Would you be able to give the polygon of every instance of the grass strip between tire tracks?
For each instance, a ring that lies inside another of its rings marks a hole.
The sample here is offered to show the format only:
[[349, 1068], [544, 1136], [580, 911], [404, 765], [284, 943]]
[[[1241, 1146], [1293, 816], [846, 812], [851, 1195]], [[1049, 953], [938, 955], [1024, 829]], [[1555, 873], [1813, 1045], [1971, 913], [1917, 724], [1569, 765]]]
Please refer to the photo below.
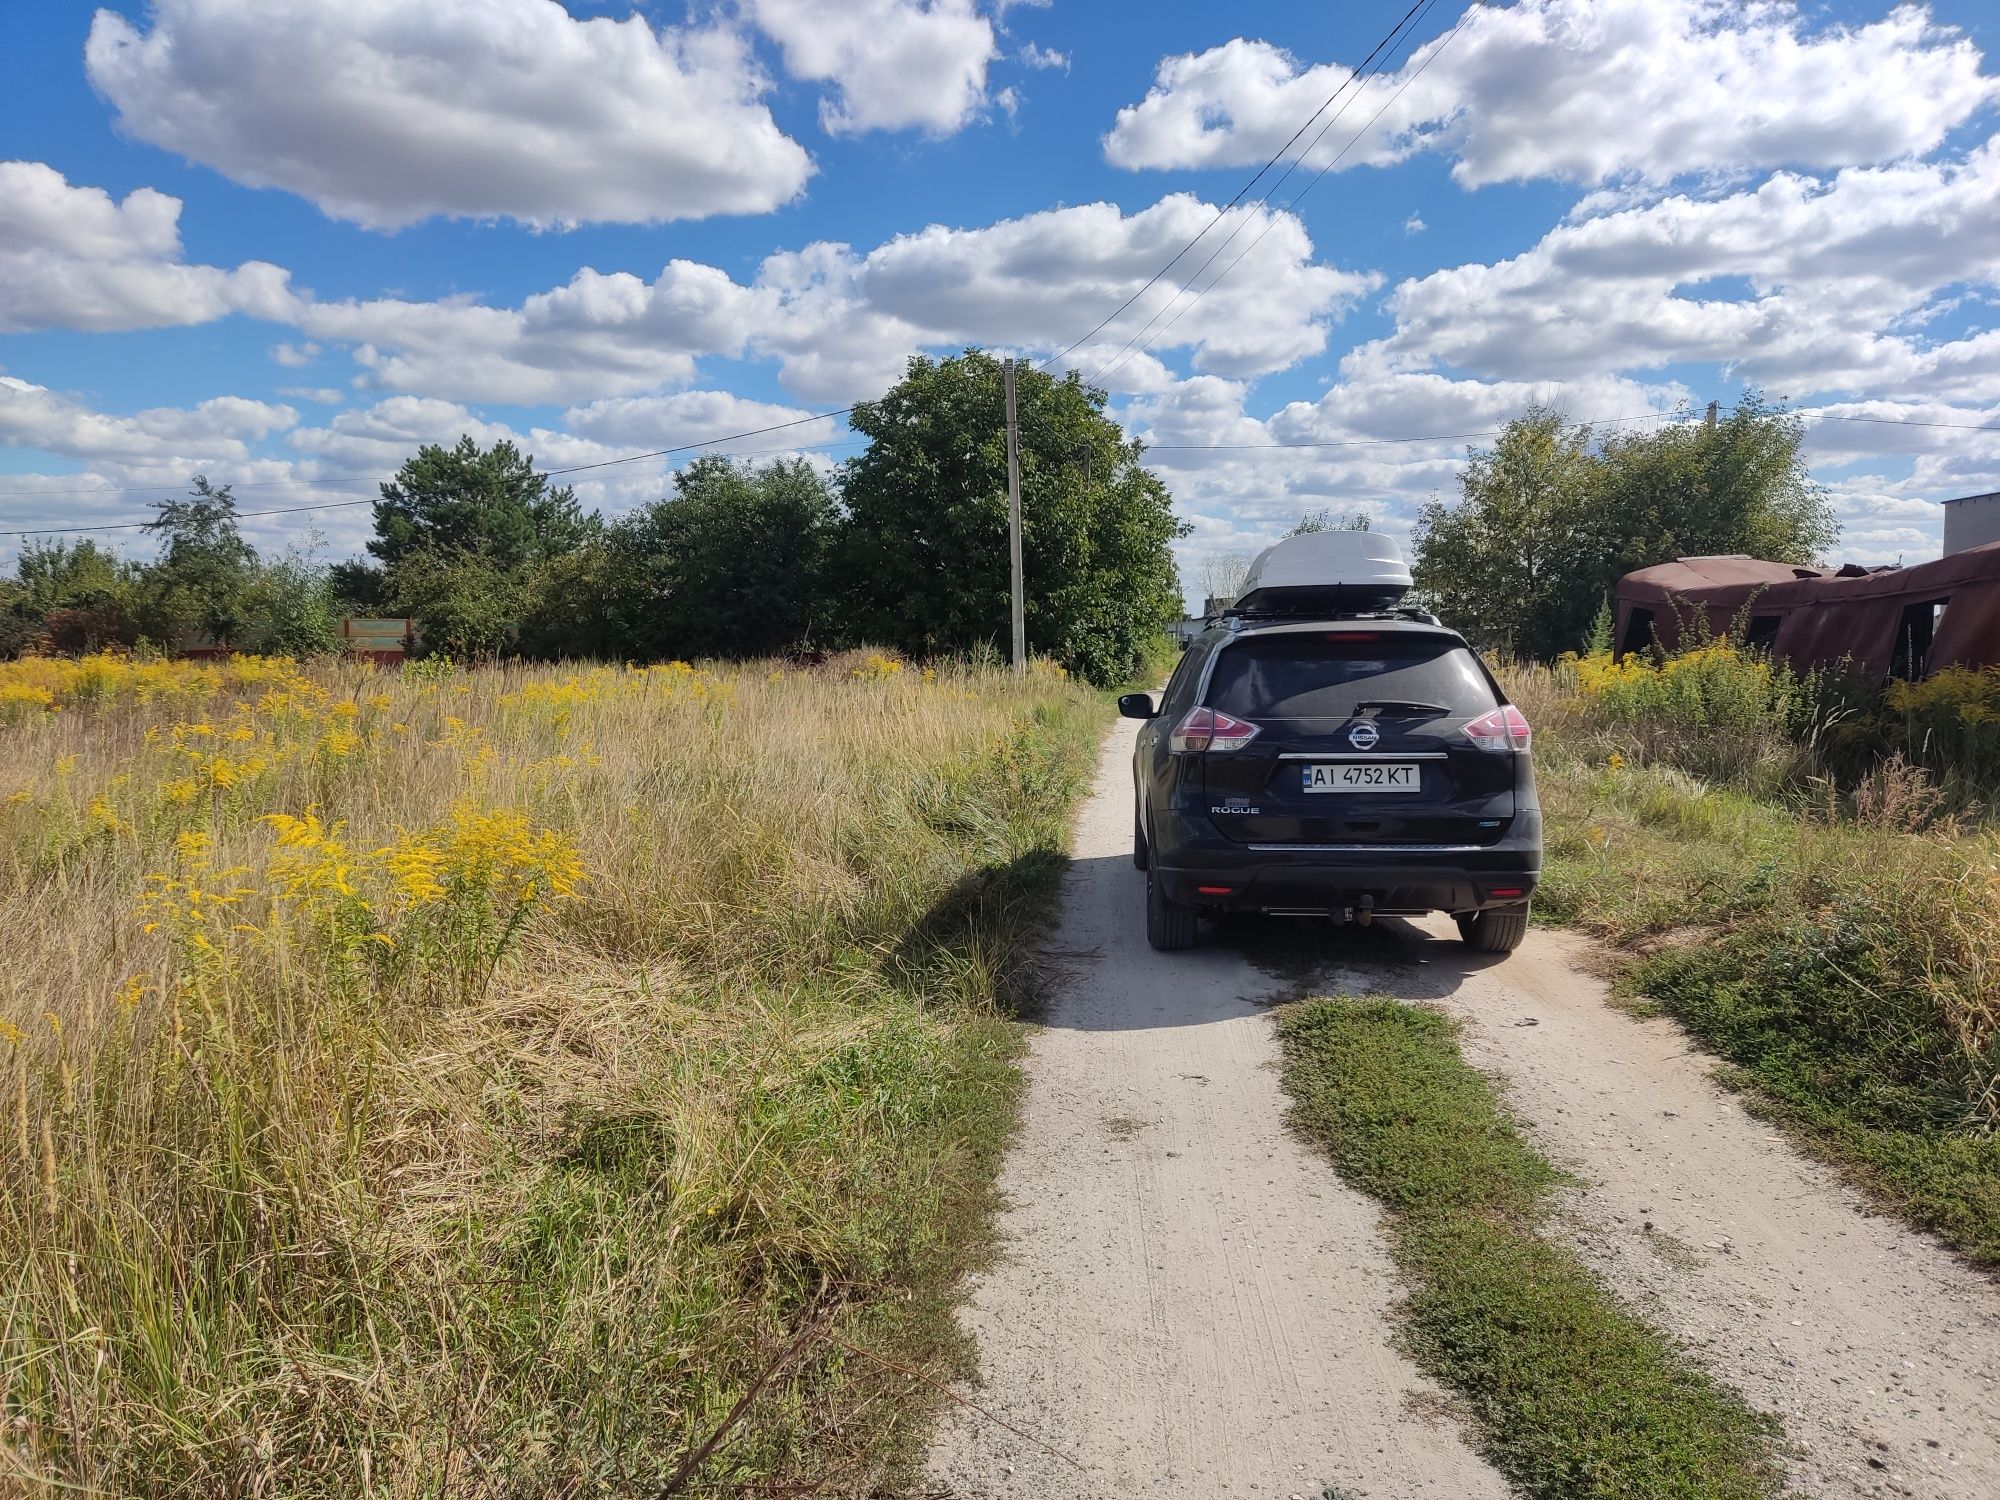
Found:
[[1779, 1494], [1775, 1423], [1688, 1362], [1670, 1340], [1622, 1306], [1577, 1259], [1536, 1232], [1562, 1175], [1524, 1142], [1492, 1085], [1458, 1055], [1455, 1023], [1438, 1013], [1386, 1000], [1324, 999], [1293, 1005], [1280, 1018], [1285, 1080], [1296, 1126], [1330, 1153], [1341, 1178], [1385, 1204], [1394, 1259], [1411, 1289], [1405, 1308], [1405, 1345], [1422, 1368], [1460, 1394], [1472, 1409], [1483, 1454], [1528, 1496], [1638, 1500], [1742, 1500]]

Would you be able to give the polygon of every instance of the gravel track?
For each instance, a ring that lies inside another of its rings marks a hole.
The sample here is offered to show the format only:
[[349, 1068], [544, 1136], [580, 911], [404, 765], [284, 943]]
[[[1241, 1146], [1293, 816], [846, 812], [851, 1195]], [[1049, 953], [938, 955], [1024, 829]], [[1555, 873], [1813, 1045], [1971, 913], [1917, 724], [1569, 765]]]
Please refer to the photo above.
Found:
[[[928, 1494], [971, 1500], [1108, 1500], [1118, 1496], [1501, 1497], [1509, 1489], [1472, 1449], [1447, 1397], [1394, 1347], [1395, 1282], [1375, 1208], [1286, 1130], [1268, 1004], [1281, 985], [1239, 952], [1207, 942], [1192, 954], [1154, 954], [1143, 940], [1143, 878], [1131, 866], [1130, 722], [1109, 737], [1079, 829], [1050, 956], [1063, 977], [1030, 1049], [1022, 1126], [1003, 1171], [1002, 1262], [975, 1283], [962, 1319], [981, 1347], [981, 1380], [962, 1394], [992, 1415], [953, 1406], [931, 1450]], [[1710, 1079], [1712, 1066], [1669, 1021], [1638, 1021], [1609, 1006], [1580, 939], [1538, 932], [1503, 961], [1469, 955], [1438, 918], [1333, 937], [1334, 965], [1313, 988], [1439, 1004], [1466, 1020], [1466, 1057], [1500, 1079], [1539, 1148], [1580, 1179], [1558, 1226], [1617, 1291], [1761, 1408], [1783, 1414], [1800, 1493], [1983, 1499], [2000, 1495], [2000, 1291], [1930, 1242], [1867, 1209], [1824, 1168], [1805, 1160]], [[1244, 947], [1273, 946], [1252, 924]]]

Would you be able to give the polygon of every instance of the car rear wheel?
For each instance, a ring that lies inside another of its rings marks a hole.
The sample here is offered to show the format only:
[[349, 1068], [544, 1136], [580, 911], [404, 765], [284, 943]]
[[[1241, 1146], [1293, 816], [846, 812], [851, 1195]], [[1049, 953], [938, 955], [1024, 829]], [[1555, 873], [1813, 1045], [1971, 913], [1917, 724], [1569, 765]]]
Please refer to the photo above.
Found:
[[1166, 896], [1156, 875], [1148, 874], [1146, 903], [1147, 935], [1150, 946], [1158, 951], [1180, 951], [1193, 947], [1196, 935], [1196, 914], [1193, 908], [1173, 901]]
[[1134, 840], [1132, 857], [1134, 866], [1141, 871], [1147, 870], [1149, 866], [1149, 848], [1143, 823], [1135, 810]]
[[1502, 953], [1514, 951], [1524, 939], [1528, 927], [1529, 904], [1524, 902], [1516, 905], [1492, 908], [1456, 916], [1456, 921], [1462, 940], [1475, 952]]

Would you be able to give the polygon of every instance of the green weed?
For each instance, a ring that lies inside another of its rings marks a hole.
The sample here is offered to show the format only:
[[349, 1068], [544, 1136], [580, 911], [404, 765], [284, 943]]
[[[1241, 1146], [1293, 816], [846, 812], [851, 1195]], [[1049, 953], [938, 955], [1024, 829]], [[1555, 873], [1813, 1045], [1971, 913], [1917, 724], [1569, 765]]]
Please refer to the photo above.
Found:
[[1527, 1495], [1565, 1500], [1748, 1500], [1780, 1492], [1773, 1456], [1775, 1425], [1691, 1365], [1671, 1343], [1622, 1307], [1578, 1262], [1535, 1232], [1560, 1175], [1524, 1143], [1486, 1079], [1461, 1060], [1450, 1020], [1391, 1000], [1306, 1001], [1280, 1017], [1286, 1083], [1299, 1127], [1328, 1150], [1343, 1178], [1387, 1205], [1395, 1259], [1412, 1289], [1406, 1308], [1408, 1346], [1422, 1368], [1460, 1392], [1471, 1405], [1487, 1457]]

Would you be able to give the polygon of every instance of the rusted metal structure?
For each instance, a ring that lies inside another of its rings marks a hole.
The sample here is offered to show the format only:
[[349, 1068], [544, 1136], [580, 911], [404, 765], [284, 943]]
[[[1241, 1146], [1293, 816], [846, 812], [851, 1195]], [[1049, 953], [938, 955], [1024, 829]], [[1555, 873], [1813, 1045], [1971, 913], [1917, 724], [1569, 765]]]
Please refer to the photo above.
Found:
[[1946, 666], [1984, 667], [2000, 664], [2000, 542], [1910, 567], [1871, 569], [1850, 565], [1837, 570], [1797, 567], [1738, 555], [1686, 558], [1629, 573], [1617, 585], [1614, 647], [1618, 653], [1678, 647], [1690, 631], [1718, 636], [1740, 625], [1747, 644], [1765, 649], [1797, 668], [1845, 668], [1867, 678], [1920, 677]]

